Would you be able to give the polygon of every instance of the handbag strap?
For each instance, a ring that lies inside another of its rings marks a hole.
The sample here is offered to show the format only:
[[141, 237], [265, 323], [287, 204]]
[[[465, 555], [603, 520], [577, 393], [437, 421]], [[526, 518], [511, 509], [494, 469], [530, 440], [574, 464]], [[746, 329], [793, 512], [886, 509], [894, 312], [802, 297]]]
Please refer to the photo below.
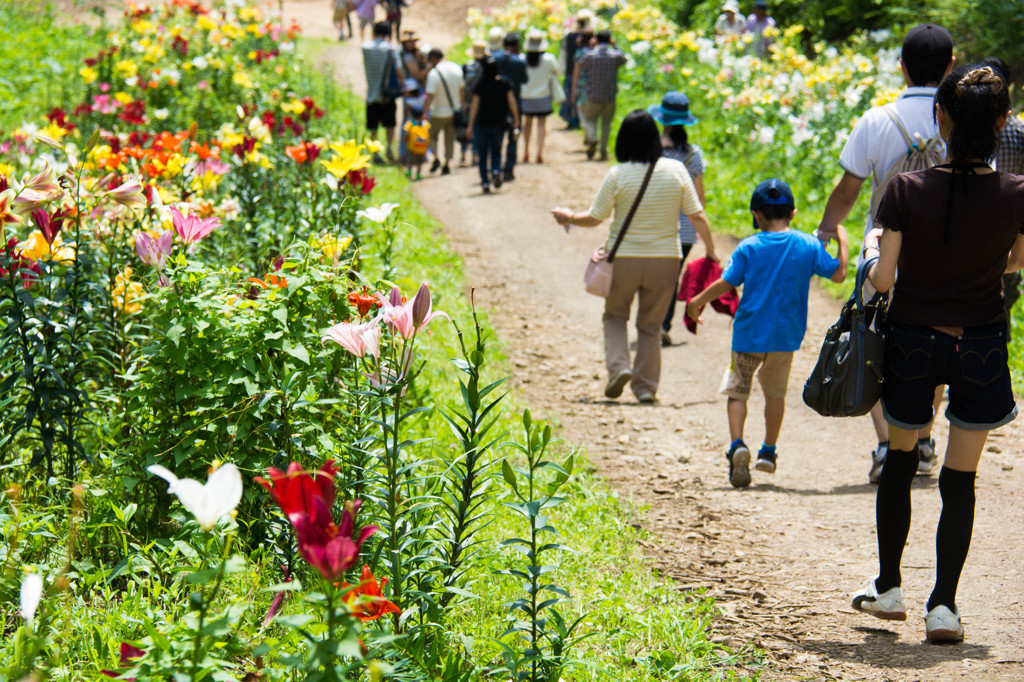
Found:
[[614, 244], [607, 257], [608, 263], [612, 262], [618, 249], [640, 203], [642, 197], [651, 179], [657, 161], [650, 164], [637, 195], [625, 219], [620, 228]]
[[438, 71], [438, 75], [447, 97], [449, 106], [454, 112], [456, 110], [456, 106], [451, 96], [450, 91], [443, 74], [439, 69]]
[[393, 52], [390, 46], [388, 46], [388, 52], [381, 78], [380, 87], [380, 96], [384, 98], [384, 94], [390, 71], [394, 70], [393, 57]]

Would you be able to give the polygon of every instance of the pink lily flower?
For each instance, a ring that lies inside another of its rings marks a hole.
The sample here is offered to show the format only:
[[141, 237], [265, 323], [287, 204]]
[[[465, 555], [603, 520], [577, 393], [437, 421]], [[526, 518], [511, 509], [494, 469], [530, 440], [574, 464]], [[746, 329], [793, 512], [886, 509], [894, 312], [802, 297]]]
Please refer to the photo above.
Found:
[[369, 354], [375, 358], [379, 358], [380, 329], [377, 325], [379, 318], [375, 318], [369, 322], [361, 324], [354, 324], [347, 322], [342, 322], [328, 329], [322, 339], [322, 343], [328, 340], [333, 340], [358, 358]]
[[138, 178], [127, 178], [123, 184], [105, 193], [108, 197], [121, 204], [130, 208], [136, 208], [146, 206], [147, 200], [143, 193], [143, 186]]
[[412, 309], [409, 304], [402, 304], [400, 291], [396, 285], [391, 291], [387, 298], [380, 291], [376, 294], [382, 305], [381, 317], [392, 333], [398, 335], [405, 340], [411, 340], [415, 335], [416, 330], [413, 321]]
[[423, 329], [434, 317], [442, 316], [450, 321], [448, 314], [442, 311], [432, 311], [432, 302], [430, 290], [427, 283], [423, 283], [417, 293], [408, 304], [412, 311], [413, 324], [417, 333]]
[[137, 233], [135, 239], [136, 253], [144, 263], [154, 266], [160, 274], [159, 282], [161, 286], [169, 286], [169, 281], [162, 271], [172, 246], [174, 233], [170, 231], [163, 231], [157, 239], [153, 239], [150, 235], [144, 232]]
[[57, 181], [57, 173], [46, 163], [43, 170], [36, 175], [31, 177], [26, 176], [23, 180], [24, 189], [33, 190], [46, 194], [50, 194], [61, 190]]
[[185, 217], [176, 207], [170, 207], [173, 225], [178, 235], [187, 246], [199, 241], [209, 234], [221, 224], [219, 218], [213, 217], [202, 220], [192, 213]]

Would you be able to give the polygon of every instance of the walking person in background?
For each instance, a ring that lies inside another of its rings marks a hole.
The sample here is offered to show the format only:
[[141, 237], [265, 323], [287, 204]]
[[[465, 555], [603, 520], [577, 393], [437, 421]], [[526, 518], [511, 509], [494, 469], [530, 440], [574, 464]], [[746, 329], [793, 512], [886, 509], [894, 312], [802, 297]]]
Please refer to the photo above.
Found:
[[402, 14], [402, 8], [407, 6], [406, 0], [381, 0], [386, 12], [386, 19], [393, 29], [394, 40], [398, 40], [401, 34]]
[[[355, 9], [360, 27], [360, 41], [365, 40], [365, 34], [367, 26], [375, 26], [375, 11], [378, 0], [353, 0]], [[388, 26], [388, 37], [390, 40], [390, 23]], [[373, 33], [374, 37], [376, 37], [376, 32]]]
[[500, 188], [503, 180], [501, 165], [502, 140], [507, 128], [507, 121], [511, 118], [517, 128], [519, 124], [519, 115], [511, 86], [507, 81], [499, 76], [497, 64], [492, 57], [488, 56], [482, 62], [483, 71], [474, 91], [470, 107], [468, 132], [475, 146], [483, 193], [489, 195], [492, 182], [495, 189]]
[[560, 88], [557, 77], [557, 63], [553, 55], [546, 52], [548, 42], [540, 31], [531, 30], [527, 37], [525, 48], [526, 54], [526, 70], [527, 80], [521, 89], [521, 98], [524, 118], [522, 132], [523, 151], [523, 163], [530, 163], [530, 143], [534, 122], [537, 127], [536, 163], [543, 163], [543, 151], [545, 139], [545, 129], [547, 117], [553, 113], [555, 95], [554, 88]]
[[[464, 95], [461, 67], [444, 58], [444, 54], [439, 48], [432, 48], [427, 56], [431, 67], [427, 77], [426, 94], [424, 105], [425, 114], [430, 122], [432, 132], [430, 140], [431, 149], [434, 159], [430, 168], [431, 174], [440, 168], [442, 176], [450, 173], [450, 163], [453, 158], [456, 132], [455, 119], [456, 112], [462, 112]], [[445, 140], [443, 166], [438, 151], [438, 139], [443, 132]]]
[[[877, 206], [884, 189], [881, 183], [889, 176], [889, 170], [908, 154], [906, 143], [892, 116], [898, 119], [911, 136], [918, 135], [924, 140], [930, 140], [939, 134], [933, 111], [933, 98], [938, 84], [953, 67], [953, 47], [951, 35], [943, 28], [934, 24], [921, 24], [908, 31], [903, 43], [900, 64], [907, 87], [893, 104], [871, 108], [857, 121], [839, 157], [839, 164], [845, 172], [829, 197], [816, 234], [825, 242], [834, 237], [837, 227], [849, 215], [867, 178], [871, 177], [871, 207]], [[870, 411], [879, 446], [871, 453], [869, 482], [877, 484], [889, 445], [888, 428], [879, 404]], [[919, 433], [920, 473], [927, 474], [934, 468], [937, 461], [931, 423]], [[873, 216], [869, 214], [864, 232], [866, 238], [873, 228]], [[942, 398], [942, 391], [936, 390], [936, 407]]]
[[[503, 50], [494, 55], [499, 67], [499, 72], [512, 86], [518, 109], [522, 113], [521, 91], [523, 85], [529, 81], [526, 62], [520, 54], [520, 47], [521, 39], [518, 33], [512, 32], [503, 37]], [[510, 128], [505, 154], [504, 171], [504, 181], [511, 181], [515, 179], [514, 170], [518, 152], [518, 129]]]
[[748, 16], [745, 31], [753, 36], [752, 46], [755, 54], [759, 57], [764, 57], [768, 55], [773, 41], [771, 37], [764, 35], [767, 29], [776, 29], [776, 22], [768, 13], [766, 0], [756, 0], [753, 6], [753, 12]]
[[740, 10], [737, 0], [726, 0], [722, 7], [722, 12], [717, 19], [714, 26], [715, 36], [737, 36], [741, 35], [746, 31], [747, 21], [739, 14]]
[[[589, 209], [581, 214], [567, 208], [551, 209], [556, 221], [563, 226], [595, 227], [608, 218], [613, 218], [605, 247], [614, 243], [638, 195], [642, 192], [639, 203], [615, 256], [611, 291], [605, 300], [603, 320], [606, 365], [609, 377], [604, 392], [607, 398], [618, 398], [628, 383], [639, 403], [654, 404], [660, 381], [661, 355], [660, 326], [675, 290], [681, 253], [678, 237], [678, 216], [686, 214], [704, 240], [707, 258], [717, 260], [709, 225], [688, 172], [679, 162], [663, 157], [658, 127], [646, 110], [636, 110], [625, 116], [614, 147], [618, 164], [609, 169]], [[634, 298], [637, 302], [636, 324], [637, 337], [635, 358], [631, 366], [627, 326]], [[650, 178], [645, 191], [641, 190], [646, 176]]]
[[[563, 91], [568, 94], [572, 88], [573, 76], [575, 72], [575, 59], [579, 48], [587, 46], [593, 36], [595, 16], [589, 8], [583, 8], [576, 13], [575, 20], [575, 28], [563, 36], [560, 48], [560, 70], [564, 77]], [[567, 129], [571, 130], [578, 129], [580, 124], [579, 115], [574, 99], [566, 98], [560, 105], [559, 115], [567, 122]]]
[[898, 174], [888, 183], [874, 219], [878, 229], [866, 238], [867, 257], [879, 256], [868, 275], [878, 291], [893, 291], [888, 311], [882, 404], [889, 427], [890, 445], [877, 488], [876, 509], [879, 573], [853, 597], [853, 608], [883, 619], [906, 620], [900, 566], [911, 523], [911, 484], [919, 468], [918, 431], [933, 419], [933, 393], [938, 385], [949, 385], [949, 439], [939, 479], [942, 508], [935, 537], [936, 569], [934, 586], [926, 605], [925, 631], [929, 642], [960, 641], [965, 637], [955, 594], [970, 545], [974, 520], [976, 472], [989, 431], [1012, 421], [1017, 414], [1007, 362], [1006, 318], [1002, 302], [1002, 273], [1019, 270], [1024, 263], [1024, 177], [993, 170], [986, 161], [996, 153], [1000, 131], [1011, 112], [1008, 85], [991, 68], [975, 65], [957, 68], [943, 79], [935, 95], [936, 118], [947, 147], [947, 163], [930, 169]]
[[756, 371], [765, 399], [764, 417], [765, 433], [755, 466], [757, 470], [773, 474], [777, 466], [777, 445], [784, 416], [785, 400], [793, 355], [799, 349], [806, 331], [809, 285], [815, 275], [838, 283], [844, 281], [847, 269], [848, 245], [845, 231], [840, 225], [836, 232], [837, 257], [832, 257], [821, 242], [811, 235], [789, 228], [796, 211], [794, 197], [788, 184], [774, 177], [759, 184], [751, 195], [750, 208], [757, 234], [742, 240], [733, 253], [721, 277], [688, 302], [686, 313], [694, 322], [703, 323], [700, 314], [702, 306], [743, 285], [743, 291], [733, 325], [731, 361], [720, 391], [727, 396], [727, 412], [731, 442], [726, 454], [729, 465], [729, 482], [737, 489], [751, 484], [749, 466], [751, 454], [744, 440], [747, 405]]
[[346, 24], [348, 28], [348, 38], [354, 38], [354, 33], [350, 15], [352, 8], [349, 0], [332, 0], [331, 5], [333, 9], [333, 23], [336, 30], [339, 31], [339, 41], [344, 41], [346, 38], [344, 28]]
[[[663, 126], [661, 141], [664, 157], [680, 161], [687, 168], [702, 206], [706, 206], [703, 176], [707, 166], [699, 147], [689, 142], [686, 127], [694, 125], [699, 121], [691, 112], [689, 99], [682, 92], [669, 92], [664, 96], [660, 105], [651, 105], [648, 110], [652, 117]], [[693, 225], [685, 214], [679, 213], [679, 238], [681, 250], [680, 273], [690, 250], [697, 241], [697, 233]], [[676, 296], [672, 296], [661, 330], [661, 342], [663, 346], [671, 345], [671, 324], [675, 309]]]
[[[996, 169], [1002, 171], [1018, 175], [1024, 174], [1024, 122], [1017, 116], [1011, 114], [1002, 130], [996, 156]], [[1005, 273], [1003, 277], [1004, 295], [1004, 307], [1007, 313], [1008, 333], [1012, 333], [1011, 312], [1020, 295], [1021, 272]], [[992, 67], [1010, 88], [1011, 94], [1014, 84], [1010, 78], [1010, 70], [1005, 61], [997, 57], [989, 57], [980, 61], [980, 65]]]
[[[612, 123], [615, 113], [615, 105], [618, 83], [618, 69], [627, 62], [625, 55], [614, 46], [610, 32], [603, 29], [596, 34], [597, 46], [585, 54], [581, 61], [577, 62], [570, 99], [575, 99], [577, 83], [582, 74], [586, 79], [585, 102], [580, 109], [581, 119], [583, 123], [587, 158], [592, 159], [600, 144], [600, 157], [602, 161], [607, 159], [607, 148]], [[598, 139], [598, 125], [600, 121], [600, 139]]]
[[[366, 109], [365, 113], [366, 125], [372, 139], [377, 139], [377, 131], [382, 125], [385, 129], [385, 146], [387, 159], [393, 163], [395, 159], [393, 146], [397, 114], [396, 99], [384, 95], [383, 86], [389, 68], [394, 69], [399, 83], [404, 79], [399, 55], [390, 42], [390, 25], [386, 22], [378, 22], [374, 27], [374, 40], [363, 44], [362, 48], [367, 86]], [[375, 156], [374, 162], [381, 162], [379, 157]]]

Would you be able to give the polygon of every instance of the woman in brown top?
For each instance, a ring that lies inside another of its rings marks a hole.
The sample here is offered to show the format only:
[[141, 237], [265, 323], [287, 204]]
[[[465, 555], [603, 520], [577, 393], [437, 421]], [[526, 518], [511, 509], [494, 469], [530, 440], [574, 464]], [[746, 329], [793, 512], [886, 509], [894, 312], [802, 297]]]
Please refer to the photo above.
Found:
[[933, 392], [938, 385], [949, 385], [949, 441], [938, 484], [943, 504], [936, 535], [937, 578], [925, 610], [928, 641], [960, 641], [964, 634], [954, 596], [970, 544], [973, 523], [975, 474], [989, 431], [1017, 417], [1007, 365], [1007, 323], [1002, 304], [1001, 275], [1024, 266], [1024, 177], [995, 171], [984, 161], [992, 157], [1011, 108], [1007, 84], [989, 67], [967, 66], [953, 71], [942, 81], [935, 95], [935, 115], [947, 147], [947, 163], [931, 169], [896, 175], [887, 187], [875, 217], [877, 235], [868, 239], [867, 257], [880, 256], [868, 274], [878, 291], [894, 290], [888, 316], [883, 410], [890, 427], [890, 449], [880, 476], [876, 505], [880, 572], [854, 596], [853, 607], [884, 619], [906, 620], [899, 566], [911, 523], [911, 484], [918, 465], [917, 431], [931, 420]]

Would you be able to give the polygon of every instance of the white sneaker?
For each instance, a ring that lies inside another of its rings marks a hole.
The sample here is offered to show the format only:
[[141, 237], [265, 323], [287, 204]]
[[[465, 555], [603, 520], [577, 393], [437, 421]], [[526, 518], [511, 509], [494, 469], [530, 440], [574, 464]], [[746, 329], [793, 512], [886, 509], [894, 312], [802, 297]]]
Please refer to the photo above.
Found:
[[901, 587], [895, 587], [881, 594], [877, 593], [875, 586], [875, 577], [867, 581], [861, 589], [853, 595], [852, 604], [853, 608], [881, 619], [906, 621], [907, 615]]
[[964, 640], [964, 632], [960, 620], [959, 609], [953, 611], [943, 605], [939, 605], [926, 614], [926, 636], [928, 641], [933, 643], [944, 642], [958, 642]]
[[878, 484], [881, 472], [888, 450], [888, 442], [879, 444], [877, 450], [873, 451], [871, 455], [871, 466], [869, 472], [869, 483], [874, 484]]
[[931, 473], [937, 463], [937, 456], [935, 452], [935, 442], [933, 438], [923, 439], [918, 441], [919, 459], [917, 473], [926, 475]]

